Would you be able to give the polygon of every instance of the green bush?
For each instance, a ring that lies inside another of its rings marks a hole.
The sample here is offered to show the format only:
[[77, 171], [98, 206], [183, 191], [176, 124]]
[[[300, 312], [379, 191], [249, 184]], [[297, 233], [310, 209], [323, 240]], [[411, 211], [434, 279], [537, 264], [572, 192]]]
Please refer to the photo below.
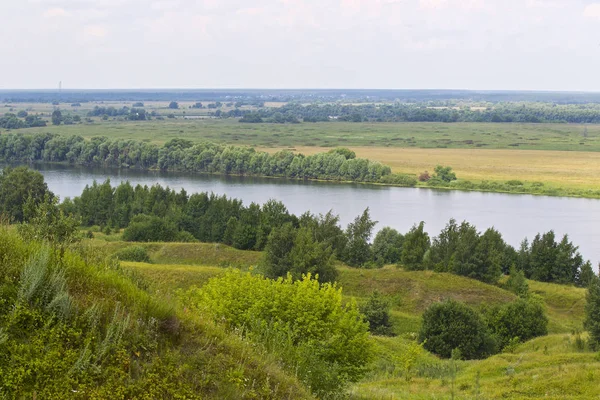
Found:
[[370, 296], [367, 302], [360, 307], [360, 311], [364, 314], [366, 320], [369, 324], [369, 329], [372, 334], [386, 336], [394, 336], [390, 319], [390, 306], [389, 302], [379, 291], [375, 290]]
[[[345, 381], [358, 381], [366, 371], [366, 366], [371, 356], [371, 346], [368, 335], [368, 325], [363, 319], [355, 303], [343, 304], [341, 290], [330, 284], [320, 284], [309, 275], [300, 280], [290, 278], [273, 280], [258, 275], [232, 270], [221, 277], [211, 279], [202, 289], [194, 288], [187, 292], [185, 300], [190, 308], [195, 308], [212, 316], [215, 321], [225, 321], [231, 329], [245, 329], [247, 337], [266, 346], [275, 341], [280, 349], [282, 361], [287, 368], [298, 373], [299, 377], [321, 398], [341, 393]], [[317, 367], [325, 374], [315, 374], [312, 367]]]
[[148, 253], [147, 248], [142, 246], [133, 246], [122, 249], [114, 254], [118, 259], [124, 261], [141, 262], [150, 263], [150, 257]]
[[483, 318], [479, 313], [462, 303], [452, 300], [447, 300], [430, 306], [423, 315], [421, 329], [419, 333], [419, 339], [427, 350], [444, 358], [450, 358], [454, 350], [458, 349], [464, 359], [481, 359], [495, 353], [496, 344]]
[[154, 216], [142, 215], [138, 215], [132, 219], [132, 221], [123, 233], [123, 241], [140, 242], [171, 242], [176, 241], [179, 233], [175, 224], [167, 220], [167, 219]]
[[390, 175], [385, 175], [380, 178], [379, 182], [385, 184], [404, 187], [413, 187], [417, 185], [417, 179], [415, 176], [402, 174], [388, 174]]
[[490, 329], [496, 336], [500, 347], [503, 348], [511, 343], [515, 338], [522, 342], [526, 341], [535, 337], [546, 335], [548, 332], [548, 319], [541, 303], [534, 299], [525, 299], [521, 298], [513, 302], [492, 308], [488, 314], [487, 318]]

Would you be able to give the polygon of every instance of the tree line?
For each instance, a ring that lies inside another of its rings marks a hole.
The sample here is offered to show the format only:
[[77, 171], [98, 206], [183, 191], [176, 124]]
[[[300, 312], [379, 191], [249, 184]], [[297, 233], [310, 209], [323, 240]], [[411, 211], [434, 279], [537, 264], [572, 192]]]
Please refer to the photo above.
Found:
[[[265, 250], [263, 269], [271, 277], [285, 276], [289, 273], [299, 277], [308, 272], [319, 274], [322, 281], [335, 281], [334, 260], [340, 260], [353, 267], [375, 268], [394, 263], [410, 270], [429, 270], [452, 273], [494, 284], [512, 268], [522, 272], [527, 278], [542, 281], [585, 286], [594, 274], [590, 261], [585, 261], [567, 235], [558, 239], [553, 231], [536, 235], [531, 242], [524, 240], [518, 251], [504, 241], [501, 234], [492, 227], [481, 233], [472, 223], [450, 220], [438, 236], [431, 238], [424, 228], [423, 222], [413, 226], [409, 232], [402, 234], [389, 226], [380, 230], [371, 242], [375, 225], [368, 208], [344, 229], [339, 224], [339, 217], [330, 212], [324, 215], [314, 215], [308, 212], [300, 216], [292, 215], [282, 202], [271, 200], [262, 205], [254, 203], [245, 206], [242, 201], [210, 193], [187, 194], [184, 190], [177, 192], [167, 187], [132, 185], [125, 181], [114, 188], [108, 180], [103, 183], [88, 185], [79, 197], [64, 200], [60, 208], [67, 214], [79, 218], [83, 226], [95, 226], [124, 229], [123, 240], [144, 242], [151, 241], [195, 241], [222, 243], [244, 250]], [[19, 222], [27, 219], [23, 207], [28, 197], [32, 196], [40, 201], [49, 192], [40, 174], [24, 167], [5, 169], [0, 177], [0, 212]]]
[[354, 122], [447, 122], [530, 123], [600, 123], [600, 104], [573, 104], [559, 105], [551, 103], [517, 102], [497, 103], [493, 104], [483, 103], [483, 107], [473, 107], [469, 104], [465, 105], [436, 106], [429, 103], [408, 103], [378, 104], [374, 103], [358, 105], [339, 103], [320, 104], [314, 103], [306, 105], [294, 102], [275, 108], [263, 108], [254, 111], [237, 109], [218, 114], [222, 118], [237, 118], [242, 117], [239, 122], [258, 123], [264, 122], [281, 123], [314, 122], [336, 120]]
[[65, 162], [70, 164], [101, 167], [115, 167], [132, 168], [145, 170], [158, 169], [165, 171], [184, 171], [230, 175], [281, 177], [296, 179], [312, 179], [336, 181], [368, 182], [392, 184], [400, 186], [415, 186], [417, 182], [414, 176], [391, 174], [391, 168], [380, 163], [356, 157], [355, 153], [347, 149], [334, 149], [328, 152], [307, 156], [289, 151], [281, 151], [271, 154], [248, 147], [225, 145], [206, 142], [197, 144], [181, 139], [173, 139], [162, 146], [134, 140], [111, 140], [104, 137], [95, 137], [88, 141], [79, 136], [65, 136], [50, 134], [26, 135], [12, 134], [0, 135], [0, 160], [11, 162]]

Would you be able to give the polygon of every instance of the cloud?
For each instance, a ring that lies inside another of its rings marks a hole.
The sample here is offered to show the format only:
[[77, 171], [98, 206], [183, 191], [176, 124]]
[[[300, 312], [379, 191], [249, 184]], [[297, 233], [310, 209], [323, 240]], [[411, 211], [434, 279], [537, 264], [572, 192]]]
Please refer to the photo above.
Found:
[[592, 3], [585, 7], [583, 14], [586, 18], [600, 19], [600, 3]]
[[47, 18], [66, 17], [71, 15], [67, 11], [62, 8], [53, 8], [46, 10], [43, 14], [44, 17]]
[[105, 26], [101, 25], [89, 25], [84, 27], [84, 35], [89, 38], [103, 38], [107, 36], [108, 32]]

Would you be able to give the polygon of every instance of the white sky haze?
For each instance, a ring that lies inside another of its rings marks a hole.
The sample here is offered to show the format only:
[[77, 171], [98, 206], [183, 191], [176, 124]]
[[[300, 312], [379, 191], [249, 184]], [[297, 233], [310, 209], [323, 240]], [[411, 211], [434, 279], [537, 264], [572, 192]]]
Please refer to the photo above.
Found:
[[0, 0], [0, 89], [56, 88], [60, 80], [65, 88], [334, 88], [560, 90], [600, 91], [600, 1], [574, 0]]

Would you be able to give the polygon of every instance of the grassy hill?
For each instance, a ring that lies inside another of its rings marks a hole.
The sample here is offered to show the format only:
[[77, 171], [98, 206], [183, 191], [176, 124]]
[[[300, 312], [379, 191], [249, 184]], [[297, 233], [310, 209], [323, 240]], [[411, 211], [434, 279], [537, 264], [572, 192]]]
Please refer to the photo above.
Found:
[[[590, 399], [600, 397], [600, 357], [585, 346], [585, 334], [579, 334], [584, 319], [585, 290], [575, 287], [529, 281], [530, 290], [542, 299], [547, 309], [550, 335], [532, 340], [506, 352], [481, 361], [460, 361], [442, 360], [422, 349], [413, 339], [421, 324], [420, 315], [430, 304], [448, 298], [462, 301], [476, 308], [500, 304], [514, 300], [515, 296], [502, 288], [459, 276], [431, 272], [407, 271], [390, 266], [375, 270], [356, 269], [339, 265], [339, 283], [346, 297], [362, 302], [376, 289], [388, 297], [392, 304], [392, 320], [397, 337], [373, 337], [376, 353], [369, 376], [351, 388], [351, 399], [513, 399]], [[212, 277], [223, 273], [224, 269], [208, 262], [201, 254], [210, 254], [212, 244], [150, 244], [153, 264], [137, 263], [124, 263], [125, 268], [133, 271], [167, 292], [195, 285], [200, 286]], [[221, 245], [219, 263], [226, 265], [227, 254], [244, 266], [256, 265], [261, 253], [238, 251]], [[170, 263], [160, 264], [169, 261], [164, 254], [177, 254]], [[114, 243], [115, 248], [127, 245]], [[185, 258], [186, 264], [178, 263]]]
[[[368, 376], [350, 388], [351, 399], [522, 399], [590, 399], [600, 397], [600, 357], [587, 348], [585, 334], [580, 333], [584, 316], [585, 290], [573, 287], [529, 281], [530, 291], [541, 298], [548, 311], [550, 335], [532, 340], [485, 360], [473, 361], [442, 360], [424, 350], [415, 340], [421, 321], [421, 314], [432, 303], [448, 298], [462, 301], [476, 308], [483, 308], [512, 301], [516, 296], [500, 287], [453, 275], [430, 272], [406, 271], [390, 266], [375, 270], [356, 269], [338, 264], [339, 276], [338, 285], [342, 287], [345, 297], [362, 302], [376, 289], [391, 299], [395, 337], [372, 337], [375, 353]], [[223, 245], [196, 243], [154, 243], [134, 244], [116, 241], [109, 242], [95, 239], [90, 247], [115, 252], [134, 245], [146, 247], [152, 263], [122, 262], [119, 277], [146, 289], [133, 288], [165, 304], [175, 304], [175, 290], [204, 285], [212, 277], [223, 274], [230, 265], [245, 269], [259, 264], [261, 253], [239, 251]], [[226, 334], [219, 326], [195, 318], [172, 306], [174, 314], [181, 320], [186, 332], [169, 351], [174, 353], [185, 352], [191, 342], [198, 344], [213, 355], [231, 361], [229, 369], [208, 364], [214, 373], [223, 375], [217, 379], [220, 392], [209, 392], [209, 398], [237, 398], [229, 391], [236, 387], [230, 383], [232, 365], [240, 363], [240, 376], [249, 377], [257, 382], [268, 376], [274, 385], [292, 390], [300, 399], [309, 396], [293, 377], [287, 376], [267, 354], [258, 354], [237, 337]], [[209, 338], [219, 337], [216, 348]]]
[[285, 374], [274, 360], [237, 336], [225, 332], [223, 328], [184, 310], [168, 300], [168, 292], [147, 289], [147, 280], [124, 270], [93, 247], [85, 246], [74, 252], [68, 251], [61, 256], [60, 252], [37, 243], [26, 243], [13, 232], [0, 226], [0, 398], [152, 399], [156, 398], [249, 399], [268, 398], [304, 399], [312, 397], [296, 378]]

